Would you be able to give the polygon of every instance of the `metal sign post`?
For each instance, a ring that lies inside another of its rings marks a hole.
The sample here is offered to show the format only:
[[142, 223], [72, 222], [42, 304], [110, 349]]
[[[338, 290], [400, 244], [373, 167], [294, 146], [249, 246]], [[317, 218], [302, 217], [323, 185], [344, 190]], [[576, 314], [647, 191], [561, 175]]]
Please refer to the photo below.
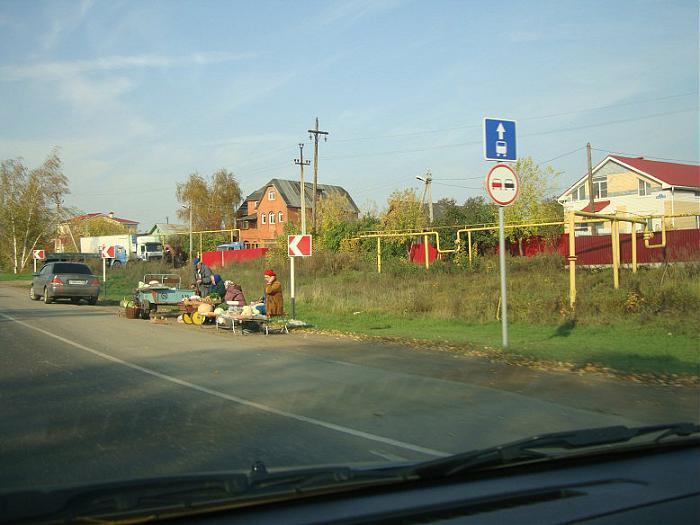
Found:
[[498, 206], [499, 224], [499, 261], [500, 277], [501, 299], [501, 313], [502, 335], [502, 346], [507, 349], [508, 346], [508, 332], [507, 309], [506, 271], [505, 256], [504, 214], [504, 206]]
[[312, 235], [303, 235], [288, 235], [288, 255], [290, 258], [290, 281], [292, 314], [292, 318], [295, 318], [295, 257], [307, 257], [312, 255]]
[[290, 293], [291, 297], [292, 319], [295, 319], [295, 261], [295, 257], [290, 257], [290, 287], [291, 291]]
[[508, 343], [507, 304], [505, 247], [504, 218], [504, 207], [513, 203], [518, 198], [520, 185], [518, 175], [506, 164], [496, 164], [489, 172], [486, 178], [486, 187], [488, 195], [498, 205], [499, 225], [499, 259], [501, 302], [502, 346], [507, 349]]

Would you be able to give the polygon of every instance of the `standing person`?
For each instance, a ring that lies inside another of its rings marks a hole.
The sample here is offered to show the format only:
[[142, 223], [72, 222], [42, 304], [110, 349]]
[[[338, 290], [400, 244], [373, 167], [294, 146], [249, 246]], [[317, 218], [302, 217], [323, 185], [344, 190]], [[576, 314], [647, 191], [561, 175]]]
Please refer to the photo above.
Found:
[[282, 288], [280, 282], [276, 279], [276, 275], [272, 268], [264, 271], [265, 287], [264, 294], [260, 301], [263, 304], [255, 306], [259, 311], [269, 317], [276, 316], [284, 316]]
[[194, 273], [194, 287], [198, 290], [201, 297], [206, 297], [209, 292], [209, 287], [215, 284], [213, 273], [209, 267], [198, 258], [193, 259]]

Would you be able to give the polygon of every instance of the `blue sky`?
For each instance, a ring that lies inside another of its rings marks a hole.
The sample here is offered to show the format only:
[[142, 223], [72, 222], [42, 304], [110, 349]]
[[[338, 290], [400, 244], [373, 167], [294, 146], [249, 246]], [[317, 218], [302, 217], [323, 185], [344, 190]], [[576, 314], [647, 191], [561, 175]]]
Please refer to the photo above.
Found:
[[[330, 138], [319, 147], [319, 181], [346, 187], [361, 208], [383, 204], [392, 190], [418, 186], [415, 177], [431, 169], [435, 178], [434, 198], [451, 197], [459, 201], [485, 193], [481, 185], [490, 164], [482, 159], [481, 125], [484, 115], [518, 120], [519, 153], [563, 172], [557, 184], [563, 189], [586, 171], [585, 142], [590, 141], [595, 149], [698, 162], [698, 5], [696, 1], [611, 1], [494, 2], [433, 0], [267, 1], [66, 1], [0, 0], [0, 159], [23, 157], [30, 166], [40, 163], [52, 147], [58, 145], [73, 192], [65, 202], [87, 212], [110, 211], [141, 222], [144, 230], [155, 222], [175, 221], [175, 184], [195, 171], [207, 175], [222, 167], [235, 172], [245, 195], [273, 178], [298, 179], [298, 142], [306, 142], [305, 155], [310, 159], [312, 150], [307, 131], [317, 116]], [[606, 154], [594, 150], [594, 163]]]

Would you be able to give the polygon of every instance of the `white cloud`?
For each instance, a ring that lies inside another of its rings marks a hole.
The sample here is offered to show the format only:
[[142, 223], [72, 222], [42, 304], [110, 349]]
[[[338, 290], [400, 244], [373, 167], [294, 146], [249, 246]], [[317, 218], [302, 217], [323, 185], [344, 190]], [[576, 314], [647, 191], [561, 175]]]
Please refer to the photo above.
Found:
[[0, 66], [0, 79], [8, 81], [53, 79], [69, 77], [80, 74], [146, 68], [164, 68], [185, 67], [221, 63], [252, 58], [252, 53], [204, 52], [191, 54], [180, 57], [173, 57], [149, 54], [128, 56], [115, 56], [84, 60], [60, 61], [47, 62], [24, 65], [10, 65]]
[[[83, 0], [73, 4], [61, 4], [60, 9], [51, 14], [51, 25], [48, 31], [41, 37], [41, 47], [45, 52], [53, 49], [65, 34], [69, 34], [79, 27], [83, 22], [87, 14], [93, 6], [93, 0]], [[78, 8], [71, 10], [65, 8], [72, 5]]]
[[401, 0], [345, 0], [335, 2], [330, 5], [318, 15], [318, 21], [320, 25], [330, 25], [341, 22], [349, 25], [364, 17], [394, 9], [401, 4]]

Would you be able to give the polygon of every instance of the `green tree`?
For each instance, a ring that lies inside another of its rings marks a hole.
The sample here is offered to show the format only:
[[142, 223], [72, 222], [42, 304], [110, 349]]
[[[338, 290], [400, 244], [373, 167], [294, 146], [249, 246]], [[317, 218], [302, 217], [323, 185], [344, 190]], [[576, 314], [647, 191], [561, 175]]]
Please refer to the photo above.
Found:
[[353, 224], [357, 221], [356, 212], [346, 197], [342, 194], [336, 193], [322, 199], [317, 203], [318, 207], [317, 238], [321, 246], [327, 249], [335, 251], [339, 249], [342, 239], [346, 237], [354, 229]]
[[[520, 193], [515, 203], [505, 208], [505, 222], [510, 223], [530, 223], [554, 221], [561, 220], [561, 209], [557, 210], [552, 207], [551, 200], [556, 190], [556, 181], [560, 173], [555, 171], [550, 165], [543, 169], [534, 162], [531, 157], [518, 159], [514, 168], [520, 179]], [[533, 236], [545, 234], [543, 227], [531, 226], [524, 226], [506, 230], [506, 235], [510, 241], [518, 242], [519, 254], [523, 254], [522, 245], [523, 241]]]
[[[415, 189], [398, 190], [393, 192], [389, 197], [387, 201], [387, 207], [380, 217], [380, 222], [383, 230], [419, 230], [427, 226], [428, 221], [418, 197]], [[385, 252], [396, 256], [405, 255], [412, 240], [411, 236], [394, 240], [383, 240], [382, 245]]]
[[[464, 220], [466, 224], [472, 226], [494, 224], [498, 221], [497, 217], [498, 213], [496, 205], [491, 202], [487, 202], [483, 196], [469, 197], [463, 205]], [[477, 250], [481, 252], [496, 245], [498, 241], [497, 235], [497, 231], [493, 230], [480, 231], [472, 232], [472, 244], [477, 246]]]
[[31, 170], [26, 167], [21, 159], [10, 159], [0, 162], [0, 259], [4, 266], [12, 268], [15, 273], [23, 271], [31, 260], [32, 250], [49, 242], [58, 225], [72, 211], [62, 208], [63, 195], [69, 193], [67, 177], [63, 174], [61, 161], [55, 148], [41, 166]]
[[[190, 174], [186, 182], [177, 184], [176, 195], [178, 202], [192, 208], [193, 230], [222, 229], [235, 228], [235, 211], [241, 200], [241, 190], [238, 182], [233, 174], [224, 169], [220, 169], [213, 174], [209, 180], [196, 173]], [[181, 208], [177, 210], [177, 217], [184, 222], [189, 223], [190, 209]]]

